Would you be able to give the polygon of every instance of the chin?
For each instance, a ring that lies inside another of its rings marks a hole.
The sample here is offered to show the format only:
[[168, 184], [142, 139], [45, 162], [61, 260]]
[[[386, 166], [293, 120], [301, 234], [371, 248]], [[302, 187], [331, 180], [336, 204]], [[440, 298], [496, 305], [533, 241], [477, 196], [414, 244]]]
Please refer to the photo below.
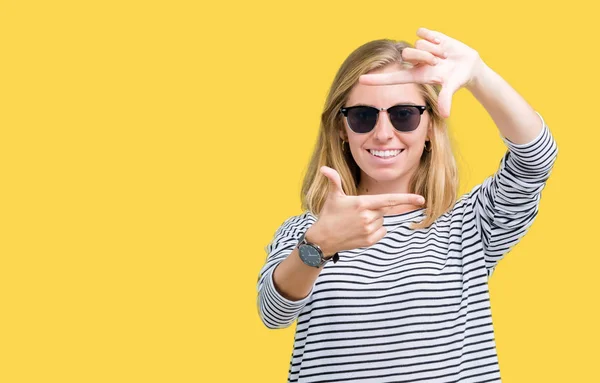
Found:
[[367, 173], [368, 176], [377, 181], [382, 182], [394, 181], [404, 177], [406, 172], [396, 169], [370, 169]]

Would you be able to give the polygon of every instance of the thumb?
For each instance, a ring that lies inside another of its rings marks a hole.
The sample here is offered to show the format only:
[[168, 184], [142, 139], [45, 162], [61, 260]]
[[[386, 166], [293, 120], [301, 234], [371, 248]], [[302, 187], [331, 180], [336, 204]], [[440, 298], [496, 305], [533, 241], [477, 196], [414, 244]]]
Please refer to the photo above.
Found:
[[447, 118], [450, 116], [451, 104], [453, 95], [456, 90], [453, 84], [445, 84], [440, 91], [438, 98], [438, 104], [442, 117]]
[[336, 170], [326, 166], [321, 166], [320, 171], [324, 176], [328, 178], [329, 182], [329, 194], [333, 193], [339, 195], [344, 196], [346, 195], [343, 190], [342, 185], [341, 178]]

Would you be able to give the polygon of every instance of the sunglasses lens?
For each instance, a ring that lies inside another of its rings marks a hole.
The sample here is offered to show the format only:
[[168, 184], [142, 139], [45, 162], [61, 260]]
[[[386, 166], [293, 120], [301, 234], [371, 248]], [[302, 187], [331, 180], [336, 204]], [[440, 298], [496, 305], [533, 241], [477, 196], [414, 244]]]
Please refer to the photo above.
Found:
[[396, 106], [389, 109], [388, 112], [390, 120], [395, 129], [402, 132], [407, 132], [415, 130], [418, 126], [420, 122], [421, 118], [421, 114], [420, 110], [416, 107], [408, 106]]
[[354, 132], [359, 133], [366, 133], [370, 131], [375, 127], [377, 120], [378, 110], [374, 108], [364, 106], [366, 107], [355, 107], [348, 110], [347, 117], [348, 122], [349, 126]]

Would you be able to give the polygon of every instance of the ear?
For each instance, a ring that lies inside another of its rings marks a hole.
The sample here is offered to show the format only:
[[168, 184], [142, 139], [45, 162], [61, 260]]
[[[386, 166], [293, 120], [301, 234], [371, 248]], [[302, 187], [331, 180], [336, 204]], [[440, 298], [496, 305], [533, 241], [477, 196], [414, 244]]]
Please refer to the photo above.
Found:
[[346, 134], [343, 130], [339, 130], [338, 133], [340, 138], [344, 141], [348, 141], [348, 138]]
[[433, 123], [430, 121], [428, 125], [428, 127], [426, 137], [426, 141], [430, 141], [432, 136], [433, 136], [433, 132], [434, 126], [433, 128]]

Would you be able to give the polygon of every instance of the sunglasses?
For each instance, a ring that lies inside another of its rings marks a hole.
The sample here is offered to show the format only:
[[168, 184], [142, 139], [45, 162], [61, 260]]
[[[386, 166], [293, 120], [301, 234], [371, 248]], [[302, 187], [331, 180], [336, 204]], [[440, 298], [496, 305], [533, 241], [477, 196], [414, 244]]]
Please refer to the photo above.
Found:
[[360, 105], [349, 107], [341, 107], [340, 112], [346, 117], [349, 127], [353, 132], [362, 134], [367, 133], [373, 130], [377, 123], [380, 111], [386, 111], [389, 119], [394, 128], [400, 132], [408, 132], [413, 131], [419, 126], [423, 112], [427, 109], [427, 106], [398, 104], [386, 109]]

